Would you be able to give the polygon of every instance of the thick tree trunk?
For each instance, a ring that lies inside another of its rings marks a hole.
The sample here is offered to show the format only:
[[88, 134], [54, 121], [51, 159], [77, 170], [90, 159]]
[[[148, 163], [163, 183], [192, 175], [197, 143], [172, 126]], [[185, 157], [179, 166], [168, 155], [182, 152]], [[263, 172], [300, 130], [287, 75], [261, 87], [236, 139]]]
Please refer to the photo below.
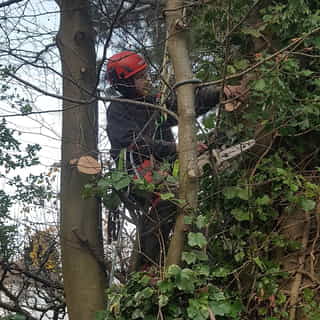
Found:
[[96, 58], [94, 46], [94, 32], [90, 23], [88, 0], [61, 0], [60, 4], [61, 8], [61, 23], [59, 33], [57, 38], [61, 56], [63, 75], [63, 96], [84, 102], [79, 104], [63, 101], [62, 158], [61, 183], [61, 232], [62, 262], [65, 294], [70, 320], [86, 320], [95, 319], [95, 312], [104, 308], [104, 296], [105, 280], [103, 270], [99, 261], [102, 261], [103, 254], [100, 222], [99, 207], [96, 199], [83, 200], [81, 196], [82, 189], [89, 181], [90, 176], [79, 173], [75, 166], [71, 165], [70, 160], [79, 158], [84, 155], [97, 156], [97, 102], [91, 98], [95, 90], [96, 78]]
[[[179, 158], [180, 172], [179, 183], [180, 187], [179, 194], [179, 198], [187, 201], [184, 210], [180, 210], [176, 222], [174, 233], [170, 245], [167, 260], [167, 265], [175, 264], [179, 264], [180, 262], [184, 244], [184, 216], [187, 210], [192, 210], [197, 208], [198, 176], [196, 145], [197, 145], [196, 136], [195, 123], [196, 117], [194, 103], [194, 87], [190, 82], [180, 86], [176, 89], [178, 105], [179, 123]], [[178, 0], [168, 0], [165, 13], [166, 17], [167, 27], [169, 32], [168, 41], [168, 51], [172, 61], [175, 75], [176, 83], [192, 79], [193, 75], [189, 58], [185, 28], [183, 20], [183, 9], [178, 9], [184, 7], [184, 1]]]

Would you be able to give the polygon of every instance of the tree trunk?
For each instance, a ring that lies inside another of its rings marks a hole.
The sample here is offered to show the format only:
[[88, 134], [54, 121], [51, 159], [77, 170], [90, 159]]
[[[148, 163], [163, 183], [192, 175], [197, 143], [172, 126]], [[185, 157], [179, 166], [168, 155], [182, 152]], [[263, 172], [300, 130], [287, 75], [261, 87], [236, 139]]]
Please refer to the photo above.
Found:
[[[170, 245], [167, 260], [167, 265], [175, 264], [179, 264], [180, 262], [184, 244], [184, 232], [185, 228], [184, 221], [184, 216], [187, 210], [193, 210], [197, 208], [198, 178], [198, 170], [196, 162], [197, 155], [196, 150], [196, 135], [195, 124], [196, 116], [194, 104], [194, 86], [190, 82], [177, 87], [176, 91], [177, 95], [179, 120], [179, 162], [180, 172], [179, 183], [180, 187], [179, 192], [179, 198], [186, 201], [186, 206], [179, 210], [174, 232]], [[168, 0], [165, 13], [168, 31], [168, 50], [174, 70], [176, 83], [192, 79], [193, 75], [189, 58], [185, 26], [183, 20], [183, 9], [174, 9], [184, 7], [184, 1], [178, 0]]]
[[57, 39], [61, 56], [63, 75], [63, 96], [84, 102], [82, 103], [72, 103], [65, 100], [63, 106], [62, 153], [61, 188], [61, 239], [64, 286], [69, 317], [72, 320], [87, 320], [95, 318], [95, 313], [104, 308], [104, 290], [106, 282], [101, 264], [103, 254], [99, 205], [96, 199], [85, 200], [80, 196], [84, 185], [88, 183], [91, 176], [80, 173], [70, 161], [85, 155], [97, 157], [97, 130], [98, 126], [97, 111], [97, 101], [92, 98], [95, 91], [96, 77], [96, 56], [94, 46], [94, 33], [90, 21], [88, 0], [61, 0], [60, 4], [61, 8], [61, 24]]

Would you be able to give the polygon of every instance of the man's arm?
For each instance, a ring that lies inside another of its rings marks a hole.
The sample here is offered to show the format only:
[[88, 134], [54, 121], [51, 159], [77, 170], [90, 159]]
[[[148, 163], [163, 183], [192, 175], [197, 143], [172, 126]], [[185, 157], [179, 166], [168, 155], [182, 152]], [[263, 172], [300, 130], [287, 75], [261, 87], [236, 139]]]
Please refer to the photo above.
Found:
[[[220, 101], [220, 97], [221, 87], [211, 85], [202, 87], [196, 89], [195, 93], [195, 97], [196, 115], [200, 116], [217, 107]], [[229, 86], [225, 86], [223, 91], [225, 99], [229, 99], [239, 97], [236, 102], [242, 102], [246, 99], [247, 91], [244, 87], [240, 86], [233, 86], [227, 85]], [[167, 105], [168, 109], [173, 110], [171, 111], [177, 112], [177, 103], [176, 96], [170, 96], [167, 101]], [[176, 125], [177, 123], [175, 119], [173, 120], [168, 118], [169, 125], [172, 126]]]
[[218, 104], [220, 99], [219, 98], [221, 89], [220, 87], [212, 86], [207, 86], [196, 89], [195, 95], [196, 115], [199, 116], [204, 114], [216, 107]]
[[[215, 107], [216, 107], [219, 102], [220, 88], [215, 86], [207, 86], [196, 89], [195, 95], [196, 115], [199, 116], [204, 114]], [[167, 108], [177, 113], [177, 101], [176, 96], [177, 95], [173, 94], [168, 97], [166, 104]], [[168, 115], [167, 124], [169, 126], [173, 126], [177, 125], [177, 121]]]
[[109, 107], [107, 111], [107, 132], [109, 140], [111, 144], [111, 154], [114, 159], [116, 159], [120, 153], [121, 149], [129, 147], [133, 143], [135, 135], [136, 137], [138, 128], [133, 120], [128, 118], [126, 107], [119, 103], [112, 103]]

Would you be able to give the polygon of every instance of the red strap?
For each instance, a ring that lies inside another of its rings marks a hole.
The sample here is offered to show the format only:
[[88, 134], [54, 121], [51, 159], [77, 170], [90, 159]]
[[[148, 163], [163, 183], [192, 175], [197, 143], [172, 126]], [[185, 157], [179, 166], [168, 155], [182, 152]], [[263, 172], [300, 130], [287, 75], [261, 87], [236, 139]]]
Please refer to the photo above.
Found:
[[[140, 173], [146, 181], [146, 182], [151, 183], [153, 182], [152, 176], [153, 172], [152, 162], [149, 160], [144, 160], [142, 164], [137, 168], [138, 173]], [[138, 179], [138, 177], [136, 176], [134, 176], [134, 179]]]

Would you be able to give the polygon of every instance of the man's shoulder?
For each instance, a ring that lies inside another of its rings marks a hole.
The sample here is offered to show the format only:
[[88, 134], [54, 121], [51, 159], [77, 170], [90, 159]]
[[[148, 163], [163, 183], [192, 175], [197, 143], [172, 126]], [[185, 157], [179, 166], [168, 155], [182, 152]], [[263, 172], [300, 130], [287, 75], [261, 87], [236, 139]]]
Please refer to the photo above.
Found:
[[109, 114], [112, 113], [124, 112], [129, 109], [128, 108], [127, 104], [125, 102], [117, 101], [111, 101], [107, 111]]

